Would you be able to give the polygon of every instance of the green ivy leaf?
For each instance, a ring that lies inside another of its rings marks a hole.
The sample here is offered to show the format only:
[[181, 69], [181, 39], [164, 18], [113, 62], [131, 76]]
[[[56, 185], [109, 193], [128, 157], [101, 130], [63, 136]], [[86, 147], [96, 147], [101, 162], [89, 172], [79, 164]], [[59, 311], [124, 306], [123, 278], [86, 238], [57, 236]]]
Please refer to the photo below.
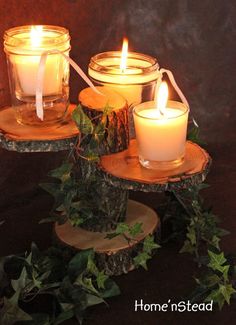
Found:
[[133, 238], [135, 238], [135, 237], [143, 232], [142, 227], [143, 224], [141, 223], [136, 223], [131, 227], [130, 227], [129, 231], [129, 235]]
[[111, 233], [107, 234], [105, 238], [110, 239], [111, 239], [118, 236], [129, 232], [130, 229], [128, 225], [124, 223], [118, 223], [114, 233]]
[[218, 236], [222, 237], [230, 234], [230, 232], [229, 231], [222, 228], [218, 228], [218, 232], [217, 230], [218, 234]]
[[220, 254], [216, 254], [213, 252], [209, 250], [208, 249], [208, 254], [210, 258], [210, 261], [208, 265], [211, 269], [219, 271], [223, 273], [224, 271], [224, 267], [222, 266], [226, 261], [225, 256], [224, 258], [224, 254], [222, 251]]
[[18, 321], [25, 321], [32, 320], [32, 317], [21, 309], [18, 305], [15, 300], [9, 299], [8, 300], [5, 296], [3, 300], [4, 304], [3, 306], [0, 310], [0, 324], [7, 325], [12, 325], [16, 323]]
[[88, 272], [97, 277], [99, 273], [99, 271], [97, 267], [94, 262], [94, 255], [89, 255], [88, 258], [87, 268], [87, 272]]
[[230, 266], [231, 265], [224, 265], [222, 268], [221, 272], [223, 273], [223, 277], [226, 282], [228, 279], [228, 274]]
[[15, 280], [11, 280], [11, 284], [13, 288], [15, 291], [16, 292], [21, 291], [26, 285], [29, 281], [27, 276], [27, 272], [25, 267], [24, 266], [22, 270], [19, 278]]
[[236, 291], [232, 286], [232, 284], [229, 284], [225, 285], [220, 285], [219, 290], [223, 296], [225, 300], [229, 305], [230, 303], [230, 299], [231, 297]]
[[210, 274], [212, 275], [207, 276], [205, 281], [206, 285], [206, 286], [211, 287], [215, 286], [216, 284], [220, 283], [221, 280], [219, 276], [215, 274]]
[[217, 302], [220, 309], [221, 310], [224, 304], [225, 300], [225, 299], [220, 290], [220, 288], [218, 288], [216, 289], [211, 291], [211, 293], [207, 296], [205, 300], [204, 300], [205, 302], [213, 300], [216, 304]]
[[219, 250], [220, 249], [219, 245], [220, 239], [218, 236], [215, 235], [212, 237], [211, 244]]
[[116, 283], [111, 279], [109, 278], [105, 281], [104, 286], [105, 284], [105, 289], [101, 291], [100, 292], [101, 297], [105, 299], [106, 298], [114, 297], [115, 296], [120, 295], [120, 290]]
[[189, 240], [187, 240], [189, 239], [185, 240], [184, 244], [180, 250], [180, 253], [188, 253], [193, 254], [195, 250], [194, 249], [194, 248]]
[[121, 234], [125, 234], [123, 233], [129, 232], [129, 226], [127, 224], [123, 223], [119, 223], [117, 226], [116, 230], [115, 231], [116, 234], [120, 235]]
[[62, 194], [60, 187], [60, 185], [56, 183], [41, 183], [40, 186], [41, 188], [53, 196], [56, 202], [61, 196]]
[[108, 277], [108, 276], [104, 274], [104, 270], [100, 272], [99, 272], [96, 278], [97, 285], [99, 289], [105, 289], [105, 282], [107, 281]]
[[147, 254], [151, 254], [154, 249], [160, 248], [160, 245], [156, 244], [154, 240], [154, 236], [152, 235], [150, 235], [146, 237], [143, 244], [143, 252], [146, 252]]
[[225, 302], [227, 302], [227, 304], [230, 304], [230, 299], [231, 297], [236, 291], [232, 286], [232, 284], [229, 284], [225, 285], [219, 284], [218, 288], [214, 290], [209, 294], [205, 300], [205, 301], [209, 301], [213, 300], [216, 304], [217, 302], [221, 310]]
[[151, 256], [145, 252], [142, 252], [140, 253], [135, 257], [133, 259], [135, 267], [141, 266], [146, 270], [148, 270], [147, 266], [147, 262], [150, 258], [151, 260]]
[[87, 307], [93, 306], [99, 304], [103, 303], [105, 302], [103, 298], [96, 295], [91, 294], [87, 293], [86, 295], [87, 303]]
[[87, 115], [83, 112], [81, 105], [78, 105], [75, 109], [72, 114], [72, 118], [75, 122], [78, 128], [81, 133], [86, 135], [94, 133], [93, 132], [93, 125], [91, 121]]
[[191, 225], [187, 227], [188, 232], [187, 232], [186, 236], [189, 240], [192, 246], [196, 245], [196, 234], [194, 226], [191, 226]]
[[78, 214], [79, 213], [74, 213], [70, 215], [69, 220], [72, 226], [74, 227], [78, 227], [82, 224], [84, 223], [83, 217], [82, 219]]
[[94, 253], [92, 249], [86, 249], [88, 250], [83, 250], [78, 253], [73, 257], [69, 263], [68, 268], [68, 273], [70, 277], [75, 279], [76, 278], [83, 272], [87, 269], [88, 261], [88, 259], [94, 256]]
[[80, 274], [76, 280], [75, 279], [74, 285], [78, 285], [80, 286], [88, 292], [90, 292], [92, 294], [99, 295], [98, 291], [96, 289], [93, 284], [92, 279], [89, 277], [84, 277], [81, 273], [81, 276]]
[[97, 145], [103, 141], [105, 133], [105, 124], [100, 122], [94, 129], [94, 137], [97, 142]]
[[70, 163], [67, 162], [63, 164], [60, 167], [53, 170], [49, 173], [50, 176], [60, 180], [63, 182], [64, 182], [70, 178], [70, 176], [72, 169], [73, 165]]

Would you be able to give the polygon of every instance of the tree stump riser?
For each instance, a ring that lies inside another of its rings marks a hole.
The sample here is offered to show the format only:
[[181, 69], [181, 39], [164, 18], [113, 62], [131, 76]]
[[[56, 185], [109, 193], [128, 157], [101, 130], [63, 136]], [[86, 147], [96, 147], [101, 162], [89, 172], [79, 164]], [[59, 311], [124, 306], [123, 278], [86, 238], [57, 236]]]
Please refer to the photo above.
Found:
[[96, 125], [101, 122], [103, 115], [104, 110], [109, 106], [109, 112], [106, 116], [106, 126], [105, 136], [102, 142], [98, 145], [97, 152], [100, 155], [114, 153], [122, 151], [128, 148], [129, 142], [129, 133], [128, 110], [128, 106], [126, 100], [121, 96], [111, 89], [104, 87], [97, 87], [97, 90], [102, 93], [102, 95], [95, 92], [90, 88], [86, 88], [81, 91], [79, 95], [79, 101], [82, 107], [84, 112], [93, 122]]
[[67, 223], [63, 225], [55, 225], [55, 231], [59, 240], [66, 245], [78, 250], [81, 250], [93, 247], [99, 267], [105, 270], [107, 275], [118, 275], [129, 272], [135, 268], [133, 259], [138, 253], [142, 251], [143, 243], [144, 239], [149, 235], [155, 233], [155, 231], [160, 232], [160, 222], [156, 213], [150, 208], [138, 202], [129, 200], [128, 205], [125, 223], [131, 226], [137, 223], [142, 223], [142, 233], [138, 234], [136, 238], [128, 243], [126, 239], [121, 235], [111, 239], [105, 238], [109, 232], [93, 232], [85, 230], [80, 227], [76, 228]]
[[[84, 179], [88, 179], [91, 177], [95, 177], [97, 186], [99, 190], [96, 194], [97, 200], [94, 204], [94, 217], [87, 222], [82, 224], [81, 227], [87, 230], [96, 232], [101, 231], [99, 232], [114, 230], [116, 227], [117, 223], [125, 221], [126, 212], [129, 193], [128, 191], [119, 188], [115, 188], [104, 182], [103, 178], [99, 174], [96, 164], [88, 162], [88, 161], [80, 158], [77, 162], [79, 166], [80, 176]], [[93, 191], [92, 185], [89, 191]]]

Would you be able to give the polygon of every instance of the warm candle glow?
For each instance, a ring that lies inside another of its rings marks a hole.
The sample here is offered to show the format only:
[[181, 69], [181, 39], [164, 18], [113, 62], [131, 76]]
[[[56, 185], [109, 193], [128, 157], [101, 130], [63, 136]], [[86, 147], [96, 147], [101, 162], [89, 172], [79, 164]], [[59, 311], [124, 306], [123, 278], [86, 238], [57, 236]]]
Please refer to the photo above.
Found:
[[31, 28], [30, 35], [31, 43], [33, 47], [39, 47], [41, 44], [41, 40], [43, 32], [43, 26], [32, 26]]
[[126, 68], [126, 64], [128, 53], [128, 40], [129, 39], [125, 38], [124, 37], [123, 42], [121, 57], [120, 68], [122, 72], [125, 72]]
[[164, 114], [165, 116], [166, 109], [166, 105], [168, 98], [168, 87], [166, 82], [162, 82], [159, 88], [157, 99], [157, 108], [163, 116]]

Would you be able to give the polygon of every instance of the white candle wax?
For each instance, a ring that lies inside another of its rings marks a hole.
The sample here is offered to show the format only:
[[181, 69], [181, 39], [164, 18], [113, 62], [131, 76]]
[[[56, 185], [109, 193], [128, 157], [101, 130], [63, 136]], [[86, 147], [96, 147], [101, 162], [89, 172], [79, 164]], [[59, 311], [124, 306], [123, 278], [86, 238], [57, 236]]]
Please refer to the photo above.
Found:
[[183, 158], [185, 149], [186, 135], [188, 115], [188, 109], [181, 103], [173, 101], [168, 101], [167, 107], [164, 115], [161, 115], [155, 106], [156, 106], [154, 102], [146, 102], [135, 107], [134, 118], [136, 136], [141, 159], [149, 161], [164, 162], [169, 162]]
[[[15, 50], [16, 54], [10, 56], [11, 65], [15, 66], [15, 70], [17, 74], [18, 86], [16, 90], [18, 98], [29, 96], [35, 96], [38, 70], [41, 54], [46, 51], [53, 49], [61, 50], [62, 52], [68, 49], [68, 44], [58, 45], [56, 41], [60, 36], [59, 32], [44, 30], [43, 27], [39, 31], [35, 31], [32, 38], [32, 30], [27, 32], [23, 31], [14, 36], [19, 45]], [[43, 96], [54, 96], [62, 94], [62, 85], [64, 69], [68, 69], [68, 65], [60, 54], [48, 54], [44, 70], [43, 87]]]
[[[14, 56], [12, 55], [10, 59], [12, 63], [16, 65], [16, 68], [20, 87], [18, 96], [21, 97], [21, 92], [26, 96], [35, 96], [36, 90], [36, 84], [37, 80], [38, 68], [40, 60], [40, 56]], [[63, 58], [58, 54], [54, 54], [52, 55], [48, 55], [47, 60], [45, 66], [43, 82], [43, 96], [48, 96], [52, 95], [61, 94], [62, 90], [63, 61]]]

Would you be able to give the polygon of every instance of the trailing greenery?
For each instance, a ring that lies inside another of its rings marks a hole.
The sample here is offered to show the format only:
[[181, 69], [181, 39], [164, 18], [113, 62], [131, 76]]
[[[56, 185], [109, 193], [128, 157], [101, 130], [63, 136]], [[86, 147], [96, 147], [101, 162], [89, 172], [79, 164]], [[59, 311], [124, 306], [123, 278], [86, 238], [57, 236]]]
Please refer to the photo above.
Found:
[[164, 221], [170, 221], [174, 227], [175, 231], [170, 238], [177, 237], [185, 232], [185, 241], [179, 253], [188, 253], [192, 254], [199, 267], [204, 270], [200, 275], [200, 278], [196, 278], [197, 287], [191, 296], [192, 300], [205, 301], [212, 300], [219, 305], [220, 310], [225, 303], [230, 303], [230, 299], [236, 294], [235, 277], [235, 265], [226, 259], [224, 254], [220, 247], [220, 239], [229, 232], [219, 227], [219, 220], [212, 210], [204, 207], [204, 202], [199, 193], [203, 189], [209, 186], [205, 184], [201, 184], [178, 192], [173, 192], [171, 199], [168, 204], [172, 205], [171, 213], [167, 211], [167, 215]]
[[88, 221], [93, 218], [94, 214], [99, 214], [99, 210], [102, 209], [101, 201], [98, 195], [96, 195], [99, 190], [98, 181], [95, 176], [81, 178], [78, 182], [73, 164], [65, 162], [62, 166], [52, 171], [49, 175], [53, 178], [53, 182], [40, 184], [40, 186], [54, 197], [54, 205], [50, 214], [50, 217], [42, 220], [41, 222], [53, 222], [57, 221], [60, 225], [69, 220], [73, 226], [78, 226]]
[[108, 116], [113, 108], [108, 105], [104, 108], [100, 115], [92, 119], [89, 118], [84, 112], [81, 106], [82, 105], [78, 105], [71, 115], [76, 124], [80, 132], [78, 140], [74, 151], [79, 157], [88, 161], [96, 162], [99, 160], [98, 149], [99, 145], [101, 144], [104, 139], [105, 135], [107, 131], [107, 126]]
[[146, 270], [148, 270], [147, 265], [147, 261], [152, 258], [153, 254], [153, 251], [161, 247], [154, 241], [154, 236], [150, 235], [144, 238], [142, 250], [133, 258], [133, 259], [135, 267], [137, 267], [141, 266]]
[[[3, 257], [0, 261], [0, 323], [4, 325], [11, 325], [21, 320], [21, 324], [44, 325], [59, 324], [75, 316], [80, 324], [84, 318], [89, 307], [105, 302], [105, 299], [121, 294], [118, 286], [100, 269], [96, 265], [95, 254], [92, 249], [84, 250], [76, 254], [67, 249], [52, 247], [45, 252], [40, 252], [36, 245], [32, 244], [30, 252], [20, 256], [14, 255]], [[192, 301], [213, 301], [218, 304], [220, 309], [236, 295], [236, 268], [233, 258], [226, 257], [220, 246], [221, 237], [229, 233], [219, 226], [219, 220], [212, 210], [205, 207], [204, 202], [199, 193], [208, 185], [202, 184], [179, 191], [166, 194], [168, 198], [163, 221], [172, 225], [172, 234], [162, 243], [174, 239], [185, 239], [179, 253], [190, 253], [199, 267], [199, 275], [195, 276], [196, 287], [191, 296]], [[58, 168], [50, 172], [51, 182], [40, 185], [54, 197], [54, 204], [50, 217], [42, 221], [55, 221], [61, 224], [69, 220], [73, 226], [78, 226], [92, 219], [97, 215], [104, 213], [104, 208], [100, 199], [98, 183], [102, 180], [92, 172], [85, 177], [78, 178], [77, 166], [69, 159]], [[98, 120], [90, 120], [79, 105], [73, 113], [73, 118], [80, 130], [78, 141], [68, 157], [84, 159], [91, 164], [91, 172], [94, 164], [99, 160], [98, 146], [103, 140], [106, 133], [107, 117], [111, 108], [106, 107]], [[105, 236], [108, 240], [121, 235], [127, 240], [128, 244], [137, 250], [133, 257], [133, 263], [135, 267], [141, 266], [147, 270], [147, 262], [152, 256], [154, 251], [160, 247], [154, 240], [153, 234], [148, 236], [140, 243], [136, 238], [142, 234], [142, 223], [137, 223], [131, 226], [124, 223], [117, 223], [115, 230]], [[31, 304], [44, 299], [50, 307], [37, 313], [29, 313]], [[193, 126], [188, 133], [188, 139], [194, 142], [202, 144], [199, 134], [199, 126], [193, 122]]]
[[68, 158], [75, 155], [75, 159], [79, 158], [86, 161], [90, 166], [91, 172], [78, 179], [79, 172], [77, 165], [67, 161], [69, 161], [69, 159], [58, 168], [50, 172], [49, 176], [53, 178], [53, 182], [40, 184], [40, 186], [54, 197], [54, 205], [49, 218], [42, 220], [42, 222], [52, 222], [56, 221], [61, 224], [69, 220], [73, 226], [78, 226], [89, 221], [90, 220], [105, 213], [104, 207], [99, 194], [100, 188], [99, 184], [101, 180], [97, 174], [93, 173], [93, 164], [99, 160], [98, 150], [97, 149], [99, 145], [103, 140], [107, 129], [107, 118], [110, 112], [111, 108], [107, 105], [99, 117], [92, 120], [83, 112], [82, 108], [79, 104], [73, 112], [72, 117], [76, 123], [80, 132], [77, 143], [71, 152]]
[[[196, 279], [197, 287], [191, 299], [213, 299], [221, 309], [225, 302], [229, 303], [230, 297], [234, 295], [235, 290], [232, 284], [232, 275], [228, 273], [231, 268], [226, 259], [217, 269], [212, 267], [211, 259], [216, 255], [222, 256], [223, 253], [220, 248], [220, 243], [221, 237], [229, 233], [218, 226], [219, 222], [218, 218], [214, 214], [211, 209], [205, 209], [203, 200], [198, 193], [208, 185], [201, 184], [181, 191], [175, 192], [169, 195], [169, 207], [164, 217], [164, 222], [167, 221], [171, 222], [173, 231], [168, 239], [171, 239], [185, 236], [184, 244], [180, 251], [182, 253], [188, 253], [192, 254], [199, 267], [202, 266], [205, 270], [200, 279]], [[94, 217], [94, 207], [101, 207], [100, 198], [96, 203], [93, 199], [100, 196], [90, 195], [91, 192], [96, 193], [98, 186], [96, 178], [91, 173], [88, 178], [83, 178], [78, 182], [73, 171], [73, 165], [66, 163], [59, 168], [51, 172], [50, 176], [56, 179], [57, 182], [41, 185], [45, 189], [53, 195], [55, 199], [55, 205], [50, 220], [54, 221], [56, 220], [63, 223], [68, 218], [73, 226], [78, 226], [90, 218]], [[94, 125], [90, 120], [83, 112], [79, 105], [74, 113], [73, 117], [79, 127], [85, 135], [84, 139], [79, 139], [76, 151], [79, 156], [92, 161], [96, 162], [98, 158], [96, 148], [103, 139], [105, 130], [106, 118], [110, 111], [106, 109], [100, 125]], [[118, 223], [115, 231], [107, 235], [108, 240], [120, 235], [126, 239], [128, 243], [135, 241], [135, 237], [142, 232], [142, 225], [138, 223], [131, 227], [123, 223]], [[142, 250], [133, 258], [135, 266], [142, 266], [146, 269], [146, 262], [150, 259], [152, 254], [149, 245], [154, 249], [160, 247], [154, 241], [153, 236], [149, 236], [144, 240]], [[188, 139], [199, 144], [204, 144], [200, 137], [200, 129], [194, 119], [188, 133]], [[223, 270], [222, 274], [219, 273]]]
[[[160, 245], [159, 245], [155, 242], [154, 235], [149, 235], [147, 236], [146, 236], [142, 243], [138, 245], [137, 249], [137, 253], [133, 258], [133, 263], [135, 267], [137, 267], [142, 266], [146, 271], [147, 269], [147, 261], [152, 258], [153, 254], [153, 253], [156, 249], [160, 248]], [[127, 241], [129, 245], [133, 242], [138, 243], [137, 239], [136, 239], [138, 235], [139, 235], [143, 232], [142, 227], [142, 223], [136, 223], [132, 226], [130, 226], [124, 223], [119, 223], [116, 228], [115, 232], [107, 234], [106, 238], [111, 239], [118, 236], [123, 236]], [[140, 249], [139, 245], [142, 245], [142, 249]]]
[[218, 304], [218, 305], [221, 310], [225, 303], [230, 304], [231, 298], [236, 297], [235, 283], [236, 275], [235, 265], [230, 265], [230, 261], [226, 259], [223, 252], [219, 250], [219, 252], [215, 253], [210, 250], [208, 250], [207, 262], [206, 267], [208, 268], [205, 273], [200, 279], [196, 278], [198, 286], [195, 291], [193, 297], [196, 301], [196, 298], [206, 301], [213, 301]]
[[[31, 247], [31, 251], [21, 256], [12, 255], [2, 258], [0, 262], [0, 290], [3, 307], [0, 310], [0, 323], [3, 325], [11, 325], [19, 321], [25, 324], [40, 325], [60, 324], [64, 321], [74, 317], [81, 323], [85, 315], [87, 308], [102, 303], [106, 303], [105, 299], [115, 296], [120, 294], [120, 290], [113, 280], [106, 276], [103, 271], [99, 271], [96, 265], [94, 257], [94, 253], [92, 249], [84, 250], [71, 257], [68, 251], [51, 247], [45, 252], [40, 252], [34, 242]], [[44, 301], [45, 299], [51, 307], [49, 315], [47, 306], [45, 311], [32, 314], [28, 312], [27, 307], [31, 302]]]

